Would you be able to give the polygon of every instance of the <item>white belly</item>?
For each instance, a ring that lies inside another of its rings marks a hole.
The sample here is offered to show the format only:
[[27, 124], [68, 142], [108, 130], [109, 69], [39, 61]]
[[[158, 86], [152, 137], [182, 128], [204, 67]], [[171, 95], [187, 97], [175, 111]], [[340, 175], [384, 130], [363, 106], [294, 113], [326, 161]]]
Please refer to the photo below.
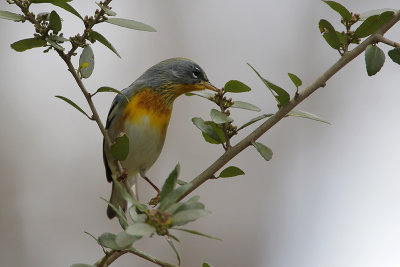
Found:
[[140, 121], [136, 122], [134, 128], [132, 124], [128, 123], [125, 124], [125, 131], [128, 136], [130, 141], [129, 148], [129, 153], [127, 158], [125, 161], [121, 162], [122, 166], [128, 170], [128, 176], [131, 177], [141, 171], [146, 171], [152, 166], [159, 156], [161, 152], [164, 142], [165, 136], [163, 136], [160, 130], [156, 128], [149, 125], [149, 119], [147, 116], [143, 116]]

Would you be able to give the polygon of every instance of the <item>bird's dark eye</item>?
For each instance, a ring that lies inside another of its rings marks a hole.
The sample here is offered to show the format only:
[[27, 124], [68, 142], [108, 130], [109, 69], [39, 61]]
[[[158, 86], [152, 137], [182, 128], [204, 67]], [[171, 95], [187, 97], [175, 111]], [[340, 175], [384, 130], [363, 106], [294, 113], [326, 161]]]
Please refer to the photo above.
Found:
[[195, 68], [192, 73], [193, 77], [196, 79], [200, 78], [201, 73], [199, 69], [197, 68]]

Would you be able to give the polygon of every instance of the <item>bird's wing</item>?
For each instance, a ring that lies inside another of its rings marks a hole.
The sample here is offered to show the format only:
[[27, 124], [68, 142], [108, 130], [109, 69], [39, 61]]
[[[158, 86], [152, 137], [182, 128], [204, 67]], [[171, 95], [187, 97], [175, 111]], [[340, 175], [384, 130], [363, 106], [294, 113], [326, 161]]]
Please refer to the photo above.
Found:
[[[108, 114], [106, 123], [106, 127], [107, 131], [113, 123], [114, 122], [118, 120], [118, 118], [122, 115], [123, 109], [127, 106], [127, 102], [125, 98], [119, 94], [117, 94], [114, 99]], [[105, 167], [107, 180], [108, 182], [112, 182], [112, 173], [106, 154], [106, 144], [104, 138], [103, 139], [103, 159]], [[131, 99], [133, 95], [137, 93], [138, 90], [133, 86], [135, 84], [133, 84], [127, 88], [126, 88], [121, 92], [124, 94], [129, 98], [127, 99]], [[116, 136], [111, 136], [109, 137], [113, 140]], [[110, 136], [110, 132], [109, 130], [109, 134]]]
[[107, 180], [108, 182], [112, 182], [113, 178], [112, 180], [112, 173], [106, 156], [105, 149], [105, 141], [103, 138], [103, 158], [106, 174]]

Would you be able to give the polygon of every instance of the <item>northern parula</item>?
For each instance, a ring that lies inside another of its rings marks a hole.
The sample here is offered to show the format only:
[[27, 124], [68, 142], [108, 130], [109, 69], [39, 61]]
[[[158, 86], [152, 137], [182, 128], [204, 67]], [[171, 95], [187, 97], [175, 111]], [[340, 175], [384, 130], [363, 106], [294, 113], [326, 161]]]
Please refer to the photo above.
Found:
[[[122, 133], [126, 133], [130, 140], [129, 151], [127, 158], [121, 162], [123, 168], [128, 170], [128, 180], [132, 183], [134, 177], [138, 174], [148, 180], [146, 176], [146, 171], [152, 166], [159, 156], [162, 150], [171, 114], [174, 100], [179, 96], [187, 92], [208, 89], [217, 90], [209, 81], [203, 69], [197, 64], [189, 59], [179, 58], [172, 58], [163, 61], [151, 67], [126, 89], [121, 91], [130, 99], [129, 104], [124, 97], [118, 94], [113, 101], [107, 119], [106, 128], [112, 141]], [[106, 172], [108, 182], [112, 182], [119, 177], [116, 165], [109, 148], [103, 140], [103, 156]], [[120, 206], [125, 212], [127, 208], [127, 203], [113, 183], [110, 201], [117, 208]], [[111, 219], [117, 215], [109, 205], [107, 211], [107, 216]]]

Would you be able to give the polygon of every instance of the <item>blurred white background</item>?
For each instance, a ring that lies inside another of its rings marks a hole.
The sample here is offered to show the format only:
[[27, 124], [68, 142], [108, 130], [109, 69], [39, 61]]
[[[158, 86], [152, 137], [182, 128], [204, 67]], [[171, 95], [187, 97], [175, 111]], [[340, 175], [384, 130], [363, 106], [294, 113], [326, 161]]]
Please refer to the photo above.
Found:
[[[274, 150], [274, 158], [269, 162], [264, 161], [253, 148], [247, 149], [231, 162], [245, 170], [247, 175], [228, 180], [209, 181], [196, 191], [212, 214], [187, 227], [223, 238], [223, 242], [177, 233], [181, 241], [180, 250], [184, 266], [200, 266], [204, 260], [216, 266], [331, 267], [399, 266], [400, 224], [399, 134], [400, 128], [399, 81], [400, 67], [388, 58], [381, 72], [372, 78], [367, 76], [362, 55], [341, 71], [299, 107], [327, 119], [332, 125], [296, 118], [285, 119], [259, 140]], [[97, 236], [104, 232], [119, 232], [118, 222], [106, 219], [106, 205], [99, 197], [109, 197], [111, 186], [106, 181], [102, 159], [102, 138], [96, 125], [54, 96], [63, 94], [88, 110], [84, 99], [62, 61], [52, 52], [44, 55], [38, 48], [20, 54], [10, 49], [9, 43], [32, 36], [32, 25], [1, 20], [0, 101], [0, 257], [2, 266], [68, 266], [76, 262], [93, 263], [103, 255], [100, 247], [83, 232], [88, 231]], [[320, 36], [317, 25], [320, 18], [338, 22], [338, 14], [320, 1], [211, 1], [184, 1], [136, 0], [132, 1], [113, 1], [113, 6], [119, 17], [130, 18], [150, 24], [157, 29], [157, 33], [137, 32], [108, 24], [96, 26], [114, 45], [121, 55], [121, 60], [101, 44], [95, 44], [96, 67], [93, 76], [84, 82], [91, 91], [105, 85], [123, 89], [136, 79], [145, 69], [166, 58], [180, 56], [193, 59], [205, 69], [211, 81], [219, 87], [232, 78], [241, 80], [253, 88], [252, 92], [233, 96], [237, 99], [253, 102], [267, 112], [275, 111], [276, 106], [270, 94], [246, 63], [251, 63], [262, 75], [294, 93], [294, 88], [286, 72], [296, 73], [307, 86], [340, 57]], [[222, 149], [204, 142], [198, 129], [193, 126], [191, 118], [197, 115], [207, 119], [211, 103], [198, 97], [181, 97], [176, 102], [164, 149], [159, 159], [149, 173], [159, 186], [178, 161], [182, 168], [181, 179], [191, 180], [222, 154]], [[175, 255], [164, 240], [155, 238], [139, 241], [137, 247], [164, 260], [175, 262]], [[340, 2], [350, 10], [360, 12], [385, 7], [398, 8], [398, 0], [350, 0]], [[65, 22], [63, 31], [67, 36], [82, 31], [82, 24], [75, 16], [59, 11]], [[104, 121], [113, 97], [113, 94], [96, 95], [95, 103]], [[138, 257], [127, 255], [119, 259], [113, 266], [154, 266]], [[96, 6], [93, 1], [75, 1], [71, 4], [82, 14], [92, 14]], [[257, 115], [249, 111], [235, 111], [233, 115], [239, 125]], [[142, 197], [149, 198], [155, 194], [150, 187], [141, 182]], [[400, 40], [399, 24], [386, 35], [396, 41]], [[0, 9], [17, 12], [16, 8], [1, 0]], [[41, 10], [52, 11], [51, 5], [38, 5]], [[380, 45], [386, 51], [390, 48]]]

